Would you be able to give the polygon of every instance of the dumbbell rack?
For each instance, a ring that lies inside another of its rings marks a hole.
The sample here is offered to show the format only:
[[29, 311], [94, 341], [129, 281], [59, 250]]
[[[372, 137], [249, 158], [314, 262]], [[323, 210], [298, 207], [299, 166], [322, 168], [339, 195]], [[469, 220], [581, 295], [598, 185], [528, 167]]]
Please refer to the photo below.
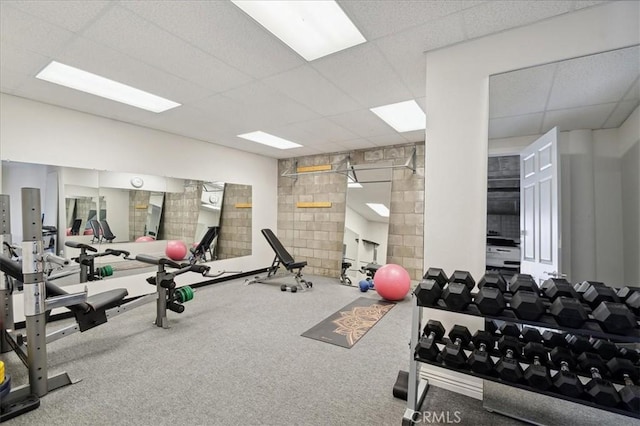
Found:
[[[518, 318], [513, 311], [507, 308], [499, 315], [486, 315], [481, 313], [474, 304], [470, 304], [465, 310], [461, 311], [448, 308], [441, 299], [433, 306], [420, 306], [416, 296], [412, 295], [413, 308], [410, 347], [410, 360], [407, 399], [407, 407], [403, 416], [403, 425], [410, 425], [414, 424], [429, 387], [427, 381], [419, 379], [419, 364], [424, 363], [490, 381], [555, 398], [560, 399], [626, 416], [640, 419], [640, 413], [635, 413], [614, 407], [603, 406], [585, 399], [570, 397], [556, 392], [546, 391], [523, 384], [505, 381], [497, 377], [475, 373], [470, 370], [457, 368], [447, 365], [439, 360], [434, 361], [417, 358], [415, 352], [421, 336], [423, 321], [423, 308], [427, 308], [480, 317], [490, 320], [503, 321], [543, 328], [566, 331], [571, 334], [609, 339], [617, 343], [640, 343], [640, 330], [636, 329], [625, 335], [614, 334], [605, 332], [596, 321], [589, 320], [579, 330], [559, 325], [552, 316], [545, 314], [539, 321], [531, 321]], [[571, 371], [581, 377], [590, 377], [580, 371]], [[608, 379], [611, 383], [624, 384], [621, 380]], [[444, 338], [435, 342], [444, 345], [448, 339]], [[493, 349], [492, 356], [502, 356]], [[526, 360], [520, 360], [520, 364], [527, 364]], [[471, 346], [464, 349], [471, 350]]]

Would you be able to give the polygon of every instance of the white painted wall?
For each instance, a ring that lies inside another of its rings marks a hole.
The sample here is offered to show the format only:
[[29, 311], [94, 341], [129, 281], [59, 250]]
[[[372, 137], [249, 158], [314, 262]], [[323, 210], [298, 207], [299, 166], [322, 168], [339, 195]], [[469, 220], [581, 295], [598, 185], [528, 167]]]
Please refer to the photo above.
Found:
[[[171, 134], [4, 94], [0, 94], [0, 159], [5, 160], [129, 173], [213, 181], [222, 181], [253, 185], [253, 208], [261, 213], [253, 215], [252, 255], [213, 264], [211, 268], [246, 271], [268, 266], [274, 254], [260, 233], [260, 229], [277, 227], [277, 160]], [[133, 276], [118, 278], [123, 286], [141, 278]]]
[[[638, 2], [613, 2], [567, 15], [563, 15], [521, 28], [503, 32], [435, 51], [426, 53], [426, 92], [425, 111], [427, 119], [425, 154], [425, 269], [430, 266], [442, 267], [449, 273], [456, 269], [467, 269], [477, 278], [484, 272], [485, 253], [486, 216], [478, 212], [486, 212], [487, 191], [486, 186], [488, 147], [488, 83], [490, 75], [545, 63], [629, 46], [640, 42], [639, 21], [640, 11]], [[446, 327], [459, 322], [479, 329], [483, 326], [481, 319], [448, 313], [444, 316]], [[423, 366], [428, 377], [428, 368]]]
[[[374, 222], [368, 220], [351, 208], [346, 207], [345, 216], [345, 227], [359, 235], [357, 262], [352, 267], [358, 268], [373, 260], [373, 247], [369, 244], [364, 244], [361, 240], [364, 239], [378, 243], [377, 252], [377, 263], [382, 265], [386, 263], [387, 253], [388, 227], [388, 223]], [[345, 243], [350, 244], [352, 243], [346, 240], [346, 233], [345, 235]]]
[[107, 215], [106, 219], [112, 232], [116, 237], [114, 241], [129, 241], [129, 209], [130, 205], [128, 189], [110, 188], [100, 188], [100, 196], [105, 198]]

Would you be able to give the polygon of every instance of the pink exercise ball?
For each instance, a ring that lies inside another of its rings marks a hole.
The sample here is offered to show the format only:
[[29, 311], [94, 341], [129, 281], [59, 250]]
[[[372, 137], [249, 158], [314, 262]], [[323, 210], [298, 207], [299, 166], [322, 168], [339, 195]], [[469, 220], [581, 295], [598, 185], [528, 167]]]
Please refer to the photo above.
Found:
[[135, 242], [148, 242], [155, 241], [155, 239], [153, 237], [149, 236], [141, 236], [136, 239]]
[[169, 240], [166, 247], [165, 254], [171, 259], [175, 261], [183, 260], [187, 254], [187, 246], [183, 241], [179, 240]]
[[402, 266], [395, 264], [386, 264], [377, 270], [374, 277], [375, 285], [375, 289], [382, 298], [391, 301], [398, 301], [404, 299], [409, 291], [411, 282], [410, 275]]

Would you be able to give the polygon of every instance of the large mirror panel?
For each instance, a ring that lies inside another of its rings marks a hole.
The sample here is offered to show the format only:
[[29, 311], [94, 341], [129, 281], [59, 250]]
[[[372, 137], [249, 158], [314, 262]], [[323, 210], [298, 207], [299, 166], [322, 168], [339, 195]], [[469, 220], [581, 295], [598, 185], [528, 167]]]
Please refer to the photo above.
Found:
[[[640, 281], [638, 262], [640, 255], [638, 207], [639, 203], [640, 133], [637, 126], [640, 101], [640, 47], [625, 48], [514, 71], [490, 77], [489, 164], [487, 227], [488, 231], [487, 268], [505, 267], [504, 261], [520, 260], [520, 152], [553, 127], [558, 127], [560, 191], [558, 217], [560, 228], [560, 270], [570, 281], [597, 280], [612, 286], [637, 285]], [[507, 265], [507, 271], [517, 271], [517, 265]]]
[[389, 228], [389, 213], [391, 197], [392, 174], [391, 163], [382, 162], [378, 164], [368, 164], [364, 166], [353, 165], [347, 177], [347, 187], [345, 223], [343, 246], [343, 268], [349, 281], [356, 283], [367, 275], [364, 270], [369, 264], [378, 265], [385, 264], [387, 257], [387, 244]]

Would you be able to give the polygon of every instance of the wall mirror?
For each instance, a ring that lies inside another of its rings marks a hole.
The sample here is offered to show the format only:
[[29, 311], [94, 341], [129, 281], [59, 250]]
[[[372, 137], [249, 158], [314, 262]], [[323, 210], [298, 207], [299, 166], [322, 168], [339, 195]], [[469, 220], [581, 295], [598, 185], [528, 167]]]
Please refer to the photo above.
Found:
[[[214, 181], [206, 181], [84, 169], [2, 161], [2, 193], [10, 195], [13, 241], [18, 243], [22, 240], [21, 187], [41, 188], [42, 207], [53, 203], [45, 201], [48, 186], [60, 187], [59, 192], [52, 205], [58, 205], [58, 213], [48, 211], [45, 225], [57, 225], [57, 253], [65, 255], [64, 241], [68, 239], [94, 245], [101, 251], [107, 248], [115, 248], [130, 251], [133, 255], [143, 253], [160, 256], [164, 254], [164, 241], [171, 239], [180, 239], [190, 247], [199, 242], [209, 226], [217, 226], [220, 231], [219, 239], [224, 239], [224, 244], [218, 243], [218, 254], [215, 258], [208, 256], [207, 261], [217, 258], [229, 258], [251, 255], [252, 245], [251, 186]], [[107, 221], [114, 238], [109, 242], [104, 240], [97, 242], [89, 225], [89, 220]], [[153, 241], [145, 243], [134, 241], [144, 236]], [[137, 262], [131, 262], [126, 269], [132, 269]]]
[[389, 168], [374, 168], [382, 166], [391, 166], [392, 162], [363, 166], [353, 165], [347, 176], [347, 188], [343, 250], [343, 263], [352, 265], [347, 267], [346, 275], [352, 282], [356, 283], [365, 276], [359, 271], [369, 263], [385, 264], [387, 257], [387, 245], [389, 225], [389, 213], [391, 197], [391, 185], [393, 169]]
[[[559, 129], [560, 179], [561, 272], [571, 281], [598, 280], [612, 286], [639, 285], [640, 273], [637, 261], [640, 257], [639, 194], [640, 133], [637, 128], [626, 131], [637, 117], [640, 100], [639, 76], [640, 50], [638, 46], [625, 48], [514, 71], [490, 77], [489, 158], [487, 230], [493, 233], [488, 238], [500, 238], [506, 254], [515, 247], [519, 259], [520, 228], [519, 209], [520, 183], [519, 152], [555, 125]], [[501, 261], [488, 251], [488, 269]]]

